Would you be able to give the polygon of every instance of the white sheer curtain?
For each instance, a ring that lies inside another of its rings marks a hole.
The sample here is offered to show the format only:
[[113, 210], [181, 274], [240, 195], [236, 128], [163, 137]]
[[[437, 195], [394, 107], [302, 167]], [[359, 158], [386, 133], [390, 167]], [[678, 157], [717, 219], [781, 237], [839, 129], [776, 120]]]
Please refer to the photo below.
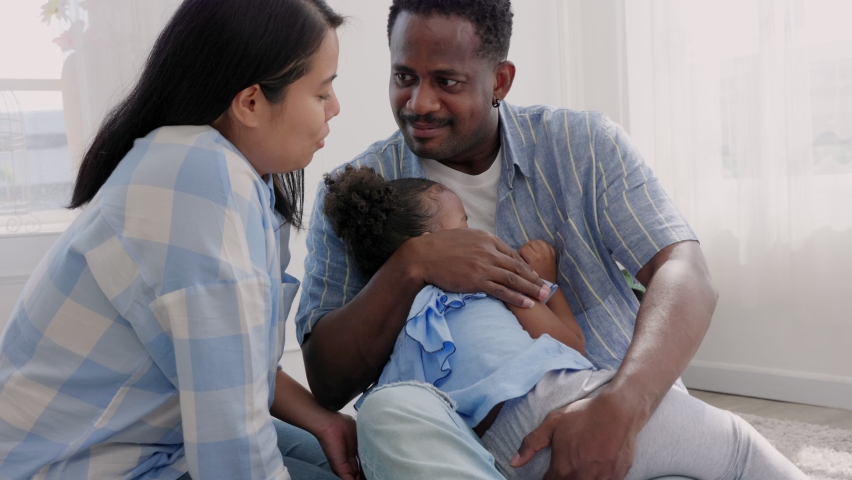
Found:
[[108, 110], [134, 82], [154, 40], [178, 4], [179, 0], [36, 0], [32, 1], [0, 0], [0, 236], [38, 234], [62, 231], [76, 214], [63, 208], [68, 202], [77, 167], [84, 150]]
[[145, 61], [154, 41], [179, 4], [180, 0], [68, 0], [66, 5], [68, 21], [63, 23], [62, 48], [67, 51], [62, 70], [62, 89], [66, 128], [72, 160], [77, 162], [108, 111], [118, 102], [138, 78]]
[[698, 232], [722, 297], [711, 330], [696, 359], [714, 362], [842, 377], [852, 383], [852, 358], [847, 341], [852, 337], [852, 312], [847, 301], [852, 271], [852, 31], [847, 24], [852, 15], [852, 3], [842, 0], [719, 0], [712, 2], [665, 0], [626, 1], [631, 131], [667, 190]]

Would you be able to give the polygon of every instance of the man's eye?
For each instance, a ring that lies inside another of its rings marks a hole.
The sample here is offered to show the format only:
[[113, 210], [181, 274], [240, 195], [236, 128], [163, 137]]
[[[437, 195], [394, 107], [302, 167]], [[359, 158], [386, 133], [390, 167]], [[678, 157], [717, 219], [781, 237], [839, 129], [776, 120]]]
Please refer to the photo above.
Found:
[[443, 78], [439, 78], [438, 81], [441, 85], [445, 86], [450, 87], [454, 86], [460, 83], [459, 81]]
[[398, 81], [402, 82], [406, 82], [410, 80], [411, 80], [411, 76], [407, 74], [401, 73], [397, 73], [399, 74], [395, 74], [397, 78]]

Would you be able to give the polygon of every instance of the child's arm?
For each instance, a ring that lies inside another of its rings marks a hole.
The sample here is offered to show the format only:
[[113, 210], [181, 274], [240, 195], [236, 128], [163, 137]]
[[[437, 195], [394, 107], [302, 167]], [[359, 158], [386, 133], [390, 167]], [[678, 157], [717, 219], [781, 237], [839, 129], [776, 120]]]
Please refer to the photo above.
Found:
[[[557, 289], [546, 305], [536, 301], [533, 308], [527, 309], [510, 305], [506, 305], [517, 317], [521, 325], [534, 339], [545, 333], [583, 354], [585, 353], [585, 341], [581, 330], [561, 290]], [[534, 240], [526, 243], [518, 252], [522, 257], [543, 279], [556, 283], [556, 257], [555, 252], [551, 246], [542, 240]]]

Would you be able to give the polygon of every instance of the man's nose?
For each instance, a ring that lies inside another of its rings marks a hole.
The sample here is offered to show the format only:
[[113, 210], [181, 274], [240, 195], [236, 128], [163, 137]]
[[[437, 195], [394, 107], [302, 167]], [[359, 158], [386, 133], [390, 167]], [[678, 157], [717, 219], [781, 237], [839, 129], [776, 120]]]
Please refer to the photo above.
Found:
[[421, 83], [412, 90], [411, 96], [407, 104], [408, 109], [409, 109], [418, 115], [424, 115], [438, 111], [440, 108], [440, 103], [437, 96], [428, 84]]

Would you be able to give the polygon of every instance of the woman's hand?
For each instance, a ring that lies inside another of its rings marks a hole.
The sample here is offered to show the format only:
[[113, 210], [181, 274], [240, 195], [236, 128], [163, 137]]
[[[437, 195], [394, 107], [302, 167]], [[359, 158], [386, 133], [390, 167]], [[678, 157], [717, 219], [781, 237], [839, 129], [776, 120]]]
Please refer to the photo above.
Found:
[[307, 389], [279, 368], [276, 375], [275, 391], [270, 413], [284, 422], [307, 431], [317, 439], [333, 472], [338, 476], [346, 480], [361, 480], [359, 464], [355, 420], [347, 415], [328, 410], [321, 406]]
[[357, 480], [362, 479], [358, 456], [356, 428], [356, 422], [351, 416], [337, 412], [330, 412], [327, 422], [316, 430], [314, 434], [320, 444], [332, 470], [337, 476], [345, 480]]
[[556, 283], [557, 265], [556, 266], [557, 258], [554, 248], [549, 244], [542, 240], [530, 240], [517, 251], [523, 259], [540, 277], [552, 283]]

